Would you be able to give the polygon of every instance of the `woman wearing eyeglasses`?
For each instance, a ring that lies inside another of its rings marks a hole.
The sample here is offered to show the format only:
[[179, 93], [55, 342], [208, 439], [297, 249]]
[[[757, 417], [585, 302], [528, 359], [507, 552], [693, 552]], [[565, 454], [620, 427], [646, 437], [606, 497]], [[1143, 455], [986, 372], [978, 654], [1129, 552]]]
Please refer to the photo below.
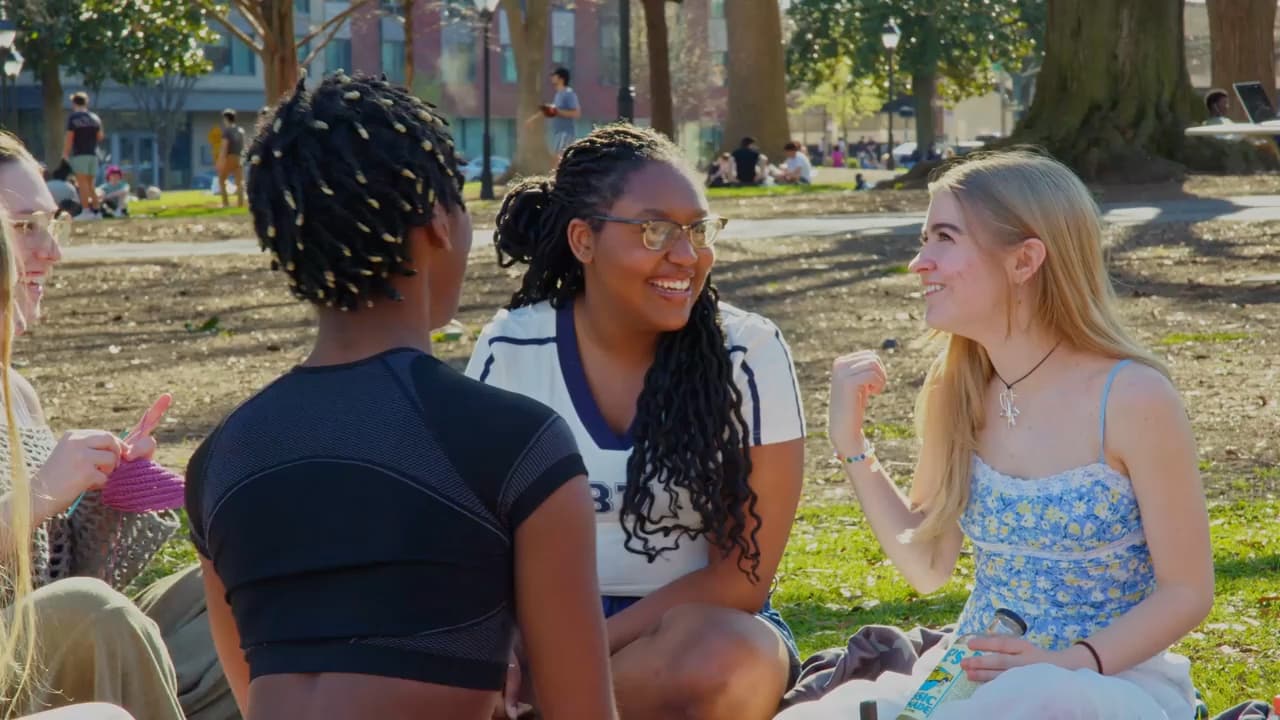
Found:
[[709, 278], [715, 258], [714, 243], [727, 221], [710, 214], [701, 183], [668, 139], [650, 130], [614, 124], [570, 144], [553, 176], [524, 180], [508, 194], [500, 211], [495, 239], [501, 265], [526, 264], [522, 285], [482, 333], [467, 370], [471, 377], [542, 401], [568, 421], [586, 465], [596, 508], [596, 548], [618, 706], [625, 720], [649, 718], [770, 718], [799, 665], [791, 632], [769, 602], [771, 585], [793, 521], [802, 482], [804, 420], [788, 347], [771, 321], [721, 302]]
[[[57, 439], [45, 421], [36, 392], [26, 380], [10, 369], [12, 412], [6, 412], [0, 437], [0, 625], [0, 718], [63, 707], [56, 717], [120, 718], [121, 712], [102, 705], [67, 707], [96, 700], [126, 708], [138, 718], [182, 719], [175, 673], [157, 625], [120, 592], [178, 525], [176, 516], [122, 515], [101, 505], [90, 491], [72, 514], [70, 507], [85, 493], [99, 486], [122, 459], [149, 457], [156, 448], [150, 436], [126, 443], [105, 430], [74, 430]], [[57, 207], [41, 175], [38, 164], [14, 136], [0, 132], [0, 206], [17, 265], [12, 287], [3, 282], [4, 316], [0, 354], [7, 362], [11, 327], [18, 334], [39, 319], [45, 285], [70, 233], [70, 218]], [[23, 634], [35, 636], [34, 657], [27, 657]], [[108, 550], [108, 532], [119, 546]]]

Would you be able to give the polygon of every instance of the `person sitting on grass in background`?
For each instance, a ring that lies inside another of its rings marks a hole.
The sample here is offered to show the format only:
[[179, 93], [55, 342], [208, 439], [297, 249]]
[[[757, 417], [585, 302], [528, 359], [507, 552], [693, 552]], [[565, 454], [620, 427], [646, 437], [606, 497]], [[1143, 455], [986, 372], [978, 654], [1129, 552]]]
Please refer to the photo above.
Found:
[[79, 201], [79, 193], [75, 186], [68, 182], [68, 178], [72, 175], [70, 167], [65, 161], [56, 169], [50, 171], [44, 163], [39, 164], [42, 175], [57, 207], [67, 213], [71, 217], [78, 215], [83, 209]]
[[807, 185], [811, 183], [813, 170], [810, 162], [801, 145], [791, 140], [783, 147], [786, 158], [783, 165], [772, 172], [773, 179], [779, 184], [800, 184]]
[[106, 170], [105, 178], [106, 182], [97, 188], [98, 197], [104, 216], [117, 217], [128, 217], [128, 204], [130, 197], [130, 184], [124, 180], [124, 175], [121, 169], [115, 165], [111, 165]]
[[743, 138], [738, 149], [734, 150], [731, 154], [736, 170], [736, 184], [741, 185], [759, 185], [764, 183], [768, 177], [768, 159], [759, 150], [755, 138], [749, 136]]
[[251, 145], [248, 197], [255, 232], [295, 296], [313, 306], [318, 327], [311, 355], [238, 407], [199, 445], [187, 468], [187, 510], [204, 574], [213, 637], [245, 720], [312, 718], [331, 720], [489, 719], [499, 702], [515, 628], [520, 629], [546, 720], [616, 719], [596, 577], [591, 502], [581, 457], [567, 424], [544, 405], [470, 380], [432, 355], [431, 330], [446, 325], [457, 311], [473, 233], [448, 123], [432, 106], [384, 80], [336, 73], [309, 91], [303, 81], [274, 110]]
[[1229, 95], [1222, 89], [1214, 88], [1207, 93], [1204, 100], [1206, 109], [1209, 117], [1201, 124], [1205, 125], [1228, 124], [1233, 122], [1228, 115], [1230, 108], [1230, 102]]
[[732, 156], [727, 152], [721, 154], [717, 160], [710, 166], [706, 183], [708, 187], [726, 187], [736, 184], [736, 168]]
[[[683, 718], [750, 720], [770, 719], [800, 667], [792, 633], [768, 600], [793, 521], [802, 483], [804, 422], [790, 351], [773, 322], [725, 303], [710, 280], [716, 240], [727, 221], [710, 213], [702, 183], [671, 141], [654, 131], [621, 124], [602, 127], [568, 147], [554, 176], [527, 178], [509, 191], [499, 212], [494, 240], [502, 266], [525, 265], [518, 291], [481, 333], [466, 372], [477, 380], [545, 402], [565, 417], [584, 456], [595, 502], [600, 584], [618, 706], [628, 720]], [[595, 623], [594, 611], [581, 620]]]
[[[919, 593], [932, 593], [952, 577], [966, 536], [975, 547], [973, 588], [958, 621], [957, 634], [984, 634], [999, 607], [1015, 611], [1029, 626], [1023, 637], [997, 636], [972, 638], [968, 648], [983, 653], [961, 663], [969, 679], [982, 684], [971, 698], [939, 705], [931, 720], [963, 718], [1130, 720], [1191, 720], [1196, 704], [1188, 660], [1168, 649], [1199, 625], [1214, 604], [1214, 574], [1206, 506], [1189, 418], [1163, 363], [1135, 341], [1121, 323], [1103, 254], [1101, 218], [1088, 189], [1069, 169], [1049, 157], [1021, 151], [971, 156], [934, 180], [920, 251], [910, 265], [925, 290], [925, 321], [943, 343], [919, 393], [916, 415], [922, 446], [909, 496], [899, 491], [865, 438], [865, 405], [889, 382], [885, 367], [872, 350], [836, 358], [832, 369], [829, 435], [873, 531], [888, 557]], [[911, 676], [886, 672], [876, 681], [848, 681], [818, 701], [794, 705], [779, 720], [833, 720], [856, 717], [862, 701], [878, 701], [880, 717], [895, 717], [948, 649], [942, 642], [918, 661]]]

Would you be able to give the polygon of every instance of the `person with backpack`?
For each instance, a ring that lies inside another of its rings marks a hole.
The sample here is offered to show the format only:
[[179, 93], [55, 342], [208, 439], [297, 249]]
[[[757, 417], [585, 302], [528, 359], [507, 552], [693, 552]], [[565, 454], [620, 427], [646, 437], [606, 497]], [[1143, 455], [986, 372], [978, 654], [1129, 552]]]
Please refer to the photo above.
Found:
[[236, 123], [236, 112], [232, 109], [225, 109], [222, 114], [223, 120], [221, 140], [215, 165], [218, 175], [218, 184], [222, 199], [222, 207], [229, 207], [227, 187], [227, 178], [234, 175], [237, 207], [244, 207], [244, 178], [241, 159], [244, 143], [244, 132]]

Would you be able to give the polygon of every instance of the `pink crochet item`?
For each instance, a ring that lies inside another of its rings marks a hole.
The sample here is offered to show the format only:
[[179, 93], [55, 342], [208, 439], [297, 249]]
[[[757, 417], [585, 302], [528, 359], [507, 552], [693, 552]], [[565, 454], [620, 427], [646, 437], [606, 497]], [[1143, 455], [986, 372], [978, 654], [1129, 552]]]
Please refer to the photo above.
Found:
[[109, 477], [101, 492], [101, 500], [106, 505], [125, 512], [137, 513], [180, 508], [184, 503], [184, 478], [150, 460], [122, 461]]

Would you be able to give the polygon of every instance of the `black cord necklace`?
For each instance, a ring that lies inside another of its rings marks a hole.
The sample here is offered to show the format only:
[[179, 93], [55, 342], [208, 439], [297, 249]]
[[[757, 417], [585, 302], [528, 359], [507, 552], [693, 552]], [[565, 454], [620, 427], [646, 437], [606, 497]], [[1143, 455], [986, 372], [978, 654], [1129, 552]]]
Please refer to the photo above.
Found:
[[1014, 386], [1026, 379], [1042, 366], [1056, 350], [1061, 343], [1059, 340], [1048, 352], [1032, 369], [1012, 383], [1006, 382], [993, 367], [996, 376], [1006, 388], [999, 393], [1000, 417], [1007, 420], [1010, 428], [1016, 427], [1016, 418], [1020, 415], [1020, 411], [1015, 404], [1016, 396], [1013, 390]]

